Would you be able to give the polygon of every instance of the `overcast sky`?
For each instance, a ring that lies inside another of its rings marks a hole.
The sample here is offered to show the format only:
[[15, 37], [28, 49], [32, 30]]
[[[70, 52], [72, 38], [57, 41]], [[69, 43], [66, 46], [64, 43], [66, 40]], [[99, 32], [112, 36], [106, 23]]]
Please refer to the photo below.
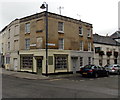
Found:
[[1, 0], [0, 3], [0, 30], [2, 29], [12, 21], [17, 18], [21, 18], [27, 16], [44, 11], [40, 9], [41, 4], [44, 2], [48, 3], [49, 12], [51, 12], [59, 14], [59, 9], [58, 9], [60, 6], [64, 8], [62, 9], [61, 10], [61, 14], [64, 16], [66, 16], [77, 19], [81, 19], [83, 21], [93, 24], [93, 29], [94, 33], [97, 33], [101, 35], [106, 35], [106, 34], [110, 35], [116, 31], [118, 30], [118, 4], [119, 0]]

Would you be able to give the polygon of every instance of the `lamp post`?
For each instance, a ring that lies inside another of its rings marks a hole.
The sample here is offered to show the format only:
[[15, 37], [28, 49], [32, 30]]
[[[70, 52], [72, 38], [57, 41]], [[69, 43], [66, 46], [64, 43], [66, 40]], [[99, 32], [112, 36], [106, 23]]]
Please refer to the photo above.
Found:
[[48, 11], [48, 5], [45, 1], [41, 6], [40, 8], [43, 9], [47, 8], [46, 9], [45, 15], [46, 17], [46, 21], [45, 19], [46, 23], [46, 74], [44, 75], [48, 76], [48, 13], [47, 15]]

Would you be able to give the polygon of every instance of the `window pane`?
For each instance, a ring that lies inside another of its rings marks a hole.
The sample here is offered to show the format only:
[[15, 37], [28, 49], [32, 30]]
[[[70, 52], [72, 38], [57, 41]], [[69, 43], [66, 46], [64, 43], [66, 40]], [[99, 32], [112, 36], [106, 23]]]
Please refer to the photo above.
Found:
[[63, 22], [58, 22], [58, 31], [60, 31], [64, 32], [64, 26]]
[[30, 23], [26, 23], [25, 27], [25, 31], [26, 33], [30, 33]]
[[56, 56], [55, 59], [55, 69], [66, 69], [67, 67], [67, 57], [65, 56]]
[[27, 43], [25, 45], [26, 49], [30, 49], [30, 39], [25, 39], [25, 43]]
[[83, 57], [80, 57], [80, 66], [83, 66]]
[[64, 49], [64, 40], [65, 39], [61, 38], [59, 40], [59, 49]]
[[80, 50], [83, 50], [83, 41], [80, 41]]
[[82, 27], [79, 27], [79, 35], [83, 35], [82, 31]]

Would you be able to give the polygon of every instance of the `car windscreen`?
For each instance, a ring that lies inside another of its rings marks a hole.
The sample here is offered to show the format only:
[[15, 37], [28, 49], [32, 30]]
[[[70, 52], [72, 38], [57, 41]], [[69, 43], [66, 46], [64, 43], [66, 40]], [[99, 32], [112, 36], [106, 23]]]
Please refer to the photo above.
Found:
[[83, 68], [87, 68], [90, 69], [94, 67], [95, 66], [89, 65], [87, 65]]

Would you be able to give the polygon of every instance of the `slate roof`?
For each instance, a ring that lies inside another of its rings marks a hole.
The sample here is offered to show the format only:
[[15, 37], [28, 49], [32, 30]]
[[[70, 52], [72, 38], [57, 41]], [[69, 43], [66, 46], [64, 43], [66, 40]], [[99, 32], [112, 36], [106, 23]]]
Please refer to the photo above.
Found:
[[93, 34], [93, 39], [94, 43], [103, 44], [109, 45], [113, 45], [116, 46], [116, 45], [120, 46], [120, 43], [117, 42], [109, 36], [102, 36], [97, 34]]
[[120, 31], [117, 31], [110, 36], [110, 37], [114, 39], [120, 39]]

